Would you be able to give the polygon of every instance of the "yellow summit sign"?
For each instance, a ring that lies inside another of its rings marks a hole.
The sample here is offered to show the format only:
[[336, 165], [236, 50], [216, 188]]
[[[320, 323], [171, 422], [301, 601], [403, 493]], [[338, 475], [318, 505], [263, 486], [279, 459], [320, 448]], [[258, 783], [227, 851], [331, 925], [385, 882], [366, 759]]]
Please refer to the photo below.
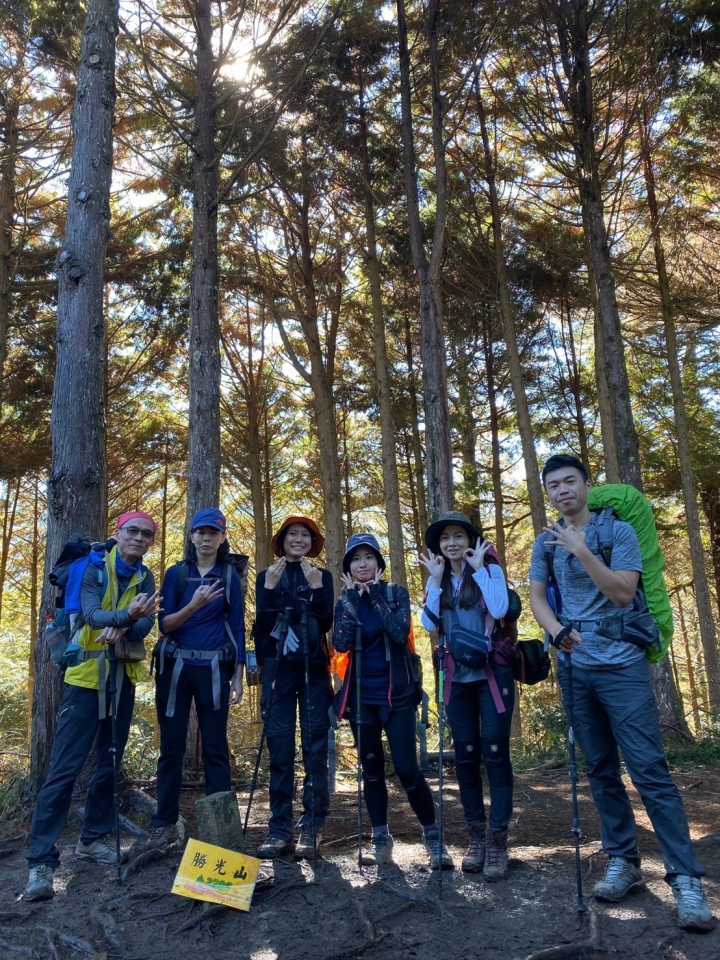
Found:
[[245, 912], [249, 911], [261, 861], [243, 854], [196, 840], [189, 839], [172, 888], [172, 893], [187, 897], [225, 905]]

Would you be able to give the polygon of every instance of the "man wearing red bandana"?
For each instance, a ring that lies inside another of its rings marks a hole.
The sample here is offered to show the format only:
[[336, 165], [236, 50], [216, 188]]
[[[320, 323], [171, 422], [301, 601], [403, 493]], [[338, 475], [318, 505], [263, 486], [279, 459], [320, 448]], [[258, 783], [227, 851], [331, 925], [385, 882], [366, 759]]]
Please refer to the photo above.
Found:
[[[53, 874], [61, 862], [56, 843], [64, 828], [70, 808], [73, 787], [94, 742], [95, 746], [94, 772], [87, 789], [83, 826], [74, 856], [114, 866], [117, 853], [106, 837], [114, 827], [112, 726], [111, 707], [108, 689], [108, 662], [115, 664], [107, 655], [110, 645], [144, 640], [153, 627], [160, 600], [151, 571], [141, 561], [154, 542], [158, 524], [145, 512], [134, 511], [122, 514], [117, 521], [116, 542], [106, 556], [91, 552], [81, 581], [81, 613], [75, 623], [73, 642], [78, 647], [74, 663], [65, 673], [65, 692], [59, 711], [48, 776], [39, 793], [30, 830], [27, 857], [30, 873], [24, 899], [41, 900], [53, 897]], [[127, 740], [134, 704], [135, 684], [145, 671], [141, 662], [116, 662], [116, 722], [119, 766]]]

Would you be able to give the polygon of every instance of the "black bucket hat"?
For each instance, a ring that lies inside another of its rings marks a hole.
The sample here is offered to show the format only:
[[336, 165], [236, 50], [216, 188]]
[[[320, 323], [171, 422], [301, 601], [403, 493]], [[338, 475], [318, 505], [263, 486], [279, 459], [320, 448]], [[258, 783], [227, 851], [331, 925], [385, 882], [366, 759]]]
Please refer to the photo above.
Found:
[[386, 565], [377, 538], [372, 534], [353, 534], [348, 540], [342, 563], [342, 568], [344, 573], [349, 573], [352, 556], [356, 549], [361, 546], [365, 546], [372, 550], [377, 557], [380, 570], [384, 572]]
[[474, 546], [476, 540], [482, 537], [482, 532], [475, 527], [466, 515], [458, 511], [452, 511], [440, 515], [436, 521], [429, 526], [425, 532], [424, 538], [427, 546], [433, 553], [440, 553], [439, 541], [442, 531], [449, 526], [458, 526], [463, 528], [468, 534], [471, 546]]

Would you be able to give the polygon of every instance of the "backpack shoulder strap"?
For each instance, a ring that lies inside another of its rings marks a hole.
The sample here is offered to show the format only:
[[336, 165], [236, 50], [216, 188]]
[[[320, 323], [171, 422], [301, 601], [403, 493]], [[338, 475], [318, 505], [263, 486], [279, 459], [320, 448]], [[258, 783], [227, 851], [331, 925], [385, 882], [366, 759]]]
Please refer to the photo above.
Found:
[[616, 516], [614, 509], [607, 505], [596, 513], [596, 523], [598, 538], [598, 547], [604, 563], [609, 568], [611, 564], [612, 551], [613, 545], [613, 535], [614, 523]]
[[175, 595], [176, 609], [179, 609], [189, 578], [190, 571], [188, 561], [182, 559], [173, 565], [177, 575], [175, 589]]

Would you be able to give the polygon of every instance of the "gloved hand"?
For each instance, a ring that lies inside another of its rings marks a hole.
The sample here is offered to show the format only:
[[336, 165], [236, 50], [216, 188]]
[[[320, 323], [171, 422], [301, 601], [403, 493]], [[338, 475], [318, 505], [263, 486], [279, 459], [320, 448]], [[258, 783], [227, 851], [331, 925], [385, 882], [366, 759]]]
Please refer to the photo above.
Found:
[[291, 627], [289, 626], [283, 650], [283, 654], [286, 656], [290, 653], [295, 653], [299, 648], [300, 644], [300, 640]]

